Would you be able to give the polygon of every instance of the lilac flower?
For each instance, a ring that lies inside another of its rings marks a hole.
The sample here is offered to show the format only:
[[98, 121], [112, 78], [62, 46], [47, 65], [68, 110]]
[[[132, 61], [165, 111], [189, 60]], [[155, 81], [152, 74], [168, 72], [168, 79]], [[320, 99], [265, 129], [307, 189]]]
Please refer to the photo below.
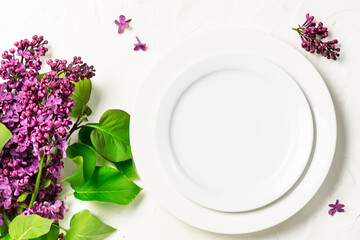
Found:
[[331, 209], [327, 212], [332, 216], [337, 212], [344, 212], [344, 209], [342, 209], [346, 206], [344, 204], [340, 204], [338, 199], [337, 201], [336, 199], [336, 203], [334, 204], [329, 204], [329, 206]]
[[51, 107], [52, 111], [55, 111], [57, 109], [57, 105], [58, 105], [62, 102], [61, 98], [57, 97], [57, 99], [54, 95], [50, 94], [48, 97], [48, 100], [45, 101], [45, 106]]
[[306, 20], [303, 25], [296, 28], [291, 28], [298, 32], [302, 41], [301, 46], [307, 51], [311, 53], [316, 53], [320, 54], [324, 57], [335, 60], [340, 56], [339, 51], [340, 53], [340, 48], [336, 48], [335, 45], [339, 42], [336, 39], [328, 41], [324, 41], [322, 40], [328, 36], [328, 28], [324, 27], [322, 22], [319, 22], [318, 27], [314, 21], [314, 17], [306, 13]]
[[[40, 81], [36, 80], [42, 65], [40, 57], [45, 55], [47, 51], [46, 45], [47, 41], [41, 36], [35, 36], [30, 40], [22, 40], [14, 44], [16, 49], [12, 48], [1, 55], [0, 76], [3, 80], [0, 84], [0, 120], [11, 132], [13, 136], [5, 145], [0, 154], [0, 207], [12, 214], [16, 212], [19, 204], [16, 199], [23, 193], [34, 189], [39, 168], [41, 152], [52, 157], [52, 162], [43, 165], [43, 173], [40, 181], [51, 179], [51, 183], [46, 189], [42, 189], [37, 193], [36, 203], [32, 209], [26, 209], [24, 213], [38, 213], [51, 219], [62, 219], [64, 212], [68, 210], [63, 201], [57, 200], [59, 194], [62, 190], [60, 184], [56, 183], [61, 177], [60, 173], [63, 166], [62, 160], [65, 156], [70, 127], [72, 123], [69, 114], [75, 103], [71, 98], [75, 88], [74, 82], [88, 78], [92, 78], [95, 74], [94, 67], [83, 62], [80, 57], [75, 57], [69, 63], [65, 60], [48, 60], [47, 63], [51, 69]], [[29, 198], [24, 203], [29, 204]], [[64, 76], [59, 77], [60, 71]]]
[[22, 212], [23, 215], [27, 215], [36, 214], [42, 217], [54, 220], [55, 221], [60, 220], [64, 218], [64, 213], [68, 211], [68, 207], [65, 204], [65, 199], [63, 200], [56, 200], [54, 204], [51, 203], [47, 201], [41, 202], [40, 203], [36, 201], [34, 203], [33, 208], [30, 209], [30, 208]]
[[0, 212], [0, 225], [1, 227], [4, 223], [2, 216], [3, 216]]
[[119, 17], [119, 21], [116, 20], [114, 21], [115, 23], [118, 27], [118, 32], [119, 34], [123, 33], [123, 32], [125, 28], [129, 28], [129, 23], [131, 20], [132, 19], [126, 20], [126, 17], [124, 15], [120, 15]]
[[21, 56], [25, 58], [25, 59], [29, 59], [31, 54], [30, 53], [29, 51], [23, 51], [20, 49], [18, 49], [17, 54], [19, 56]]
[[141, 49], [142, 51], [146, 51], [147, 48], [145, 43], [141, 43], [138, 37], [136, 36], [137, 41], [138, 43], [133, 45], [135, 46], [134, 49], [136, 51], [137, 51]]

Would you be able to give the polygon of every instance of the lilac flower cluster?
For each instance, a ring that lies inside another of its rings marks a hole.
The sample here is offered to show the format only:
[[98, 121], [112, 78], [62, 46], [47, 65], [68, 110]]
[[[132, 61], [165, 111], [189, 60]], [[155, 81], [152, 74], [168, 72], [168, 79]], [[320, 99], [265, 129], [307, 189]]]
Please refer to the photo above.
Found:
[[297, 28], [291, 28], [298, 32], [301, 38], [302, 42], [301, 46], [307, 51], [311, 53], [316, 53], [320, 54], [324, 57], [335, 60], [340, 56], [340, 49], [335, 46], [338, 42], [336, 39], [328, 41], [324, 41], [322, 40], [328, 36], [328, 28], [324, 27], [322, 22], [319, 22], [317, 26], [314, 21], [314, 17], [306, 13], [306, 19], [305, 23]]
[[[32, 209], [26, 209], [24, 214], [36, 213], [42, 216], [56, 220], [62, 218], [64, 212], [67, 208], [62, 201], [56, 199], [62, 189], [56, 180], [61, 178], [60, 172], [63, 167], [61, 159], [66, 157], [67, 139], [72, 122], [69, 116], [72, 107], [76, 102], [70, 99], [75, 89], [75, 82], [85, 78], [91, 78], [95, 75], [93, 66], [89, 66], [78, 57], [74, 57], [73, 61], [68, 64], [66, 60], [48, 60], [47, 64], [51, 67], [51, 71], [44, 75], [41, 79], [37, 79], [42, 65], [39, 57], [45, 55], [48, 49], [44, 46], [48, 43], [42, 37], [34, 36], [31, 41], [26, 39], [15, 43], [15, 47], [3, 53], [0, 70], [0, 77], [4, 80], [0, 85], [0, 120], [11, 132], [13, 136], [5, 146], [0, 154], [0, 208], [4, 209], [11, 215], [15, 214], [19, 205], [17, 199], [23, 192], [33, 192], [35, 187], [36, 179], [39, 168], [43, 168], [41, 182], [51, 179], [51, 184], [46, 188], [39, 191]], [[40, 160], [43, 155], [46, 163], [40, 167]]]
[[34, 203], [33, 208], [30, 209], [30, 208], [22, 212], [23, 215], [26, 215], [37, 214], [43, 217], [50, 219], [57, 220], [62, 219], [64, 218], [64, 214], [67, 210], [68, 212], [68, 208], [65, 204], [65, 200], [56, 200], [55, 203], [51, 203], [46, 201], [38, 203], [36, 200]]

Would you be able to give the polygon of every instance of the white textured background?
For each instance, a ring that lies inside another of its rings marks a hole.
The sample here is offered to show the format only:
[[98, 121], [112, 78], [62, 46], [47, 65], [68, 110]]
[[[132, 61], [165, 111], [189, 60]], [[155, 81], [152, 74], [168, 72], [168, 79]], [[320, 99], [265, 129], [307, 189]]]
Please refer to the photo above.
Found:
[[[108, 204], [81, 202], [71, 197], [68, 200], [70, 210], [62, 224], [66, 228], [72, 214], [87, 207], [105, 222], [119, 230], [107, 239], [149, 240], [182, 240], [186, 239], [207, 240], [220, 240], [240, 239], [253, 240], [271, 239], [284, 240], [331, 239], [351, 240], [360, 239], [360, 69], [360, 0], [262, 0], [129, 0], [97, 1], [93, 0], [67, 1], [9, 1], [1, 0], [0, 5], [0, 51], [7, 50], [17, 39], [30, 38], [35, 34], [44, 35], [49, 41], [49, 58], [70, 59], [75, 55], [80, 55], [87, 63], [95, 65], [97, 74], [93, 82], [93, 93], [90, 105], [95, 112], [90, 120], [97, 120], [107, 108], [120, 108], [130, 112], [138, 90], [149, 71], [164, 53], [195, 33], [226, 27], [241, 27], [254, 29], [271, 34], [287, 42], [307, 57], [320, 72], [331, 92], [337, 112], [339, 136], [335, 159], [329, 174], [320, 190], [306, 207], [293, 217], [281, 224], [270, 229], [251, 234], [229, 236], [210, 233], [196, 229], [178, 220], [165, 211], [145, 189], [130, 206], [121, 206]], [[312, 13], [317, 21], [322, 21], [330, 30], [330, 37], [339, 39], [341, 50], [340, 60], [336, 62], [330, 61], [317, 55], [311, 55], [299, 48], [300, 40], [296, 32], [289, 29], [303, 23], [307, 12]], [[114, 21], [121, 14], [133, 19], [131, 27], [119, 36]], [[333, 217], [328, 215], [328, 203], [333, 203], [337, 198], [346, 205], [344, 213], [338, 213]], [[136, 52], [132, 50], [136, 35], [148, 45], [148, 52]], [[65, 192], [71, 191], [65, 185]], [[138, 184], [144, 185], [139, 179]]]

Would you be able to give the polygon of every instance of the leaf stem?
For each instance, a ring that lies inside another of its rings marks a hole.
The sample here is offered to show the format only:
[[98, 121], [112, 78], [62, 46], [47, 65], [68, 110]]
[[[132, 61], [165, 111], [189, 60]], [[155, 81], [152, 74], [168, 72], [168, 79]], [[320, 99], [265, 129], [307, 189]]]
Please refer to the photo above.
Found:
[[72, 127], [69, 132], [69, 134], [67, 138], [67, 141], [69, 139], [73, 132], [77, 130], [78, 129], [78, 125], [81, 117], [80, 115], [79, 117], [76, 121]]
[[29, 206], [29, 208], [32, 208], [37, 196], [39, 190], [41, 177], [42, 173], [43, 166], [45, 155], [46, 154], [42, 153], [41, 158], [39, 165], [38, 175], [37, 176], [34, 192], [33, 192]]
[[83, 108], [80, 115], [79, 116], [76, 121], [73, 125], [69, 132], [69, 134], [67, 138], [67, 140], [69, 139], [73, 132], [79, 129], [80, 128], [79, 126], [82, 122], [82, 120], [81, 120], [84, 115], [84, 108]]
[[55, 227], [56, 227], [66, 232], [68, 230], [58, 225], [54, 224], [51, 225]]
[[8, 225], [12, 222], [11, 221], [8, 215], [7, 214], [5, 209], [4, 208], [2, 212], [3, 216], [2, 217], [7, 226], [10, 226]]
[[301, 29], [292, 27], [291, 29], [297, 31], [298, 33], [302, 33], [302, 30]]
[[58, 198], [59, 200], [73, 195], [75, 192], [73, 192], [64, 196], [62, 196]]

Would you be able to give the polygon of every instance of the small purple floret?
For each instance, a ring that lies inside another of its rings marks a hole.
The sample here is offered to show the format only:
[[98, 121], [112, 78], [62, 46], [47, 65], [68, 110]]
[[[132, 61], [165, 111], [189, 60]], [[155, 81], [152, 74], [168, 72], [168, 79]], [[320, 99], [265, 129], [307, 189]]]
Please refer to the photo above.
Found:
[[145, 43], [141, 43], [141, 42], [137, 36], [136, 35], [137, 43], [133, 45], [135, 46], [134, 49], [136, 51], [140, 51], [138, 50], [146, 51], [147, 48]]
[[329, 204], [329, 206], [331, 209], [327, 212], [332, 216], [337, 212], [344, 212], [344, 209], [342, 209], [346, 206], [344, 204], [340, 204], [338, 199], [337, 201], [336, 199], [336, 203], [334, 204]]
[[125, 28], [129, 28], [129, 23], [131, 20], [132, 19], [126, 20], [126, 17], [124, 15], [120, 15], [119, 17], [119, 21], [117, 20], [114, 21], [117, 26], [118, 26], [118, 32], [119, 34], [123, 33], [123, 32]]

